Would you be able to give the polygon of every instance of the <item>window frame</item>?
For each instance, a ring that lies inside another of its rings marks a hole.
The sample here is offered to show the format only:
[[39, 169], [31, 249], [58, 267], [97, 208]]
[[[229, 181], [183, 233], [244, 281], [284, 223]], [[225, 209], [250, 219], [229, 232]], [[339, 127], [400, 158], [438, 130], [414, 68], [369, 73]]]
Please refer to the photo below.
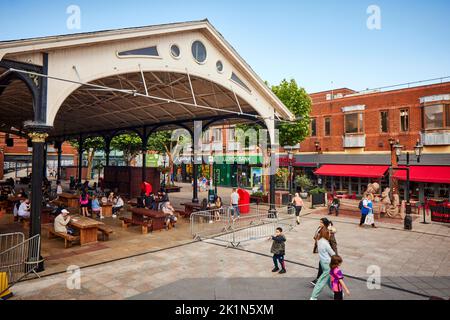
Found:
[[[385, 134], [386, 134], [390, 132], [389, 127], [389, 110], [381, 110], [379, 114], [380, 116], [380, 133]], [[386, 115], [386, 131], [383, 131], [383, 113], [387, 114]]]
[[[324, 118], [324, 135], [325, 137], [329, 137], [331, 136], [332, 126], [331, 128], [332, 124], [332, 120], [331, 116], [327, 116], [325, 117]], [[327, 119], [329, 124], [328, 127], [329, 131], [327, 134]]]
[[[399, 119], [400, 123], [399, 132], [401, 133], [405, 133], [410, 131], [410, 108], [402, 108], [400, 109], [399, 110]], [[403, 123], [402, 118], [402, 112], [405, 111], [407, 112], [407, 126], [406, 130], [403, 130], [402, 127]]]
[[[310, 136], [313, 137], [317, 137], [317, 119], [316, 117], [312, 117], [311, 119], [310, 126]], [[313, 132], [313, 121], [314, 123], [314, 135]]]
[[[424, 104], [422, 109], [423, 129], [425, 131], [439, 131], [446, 130], [450, 129], [450, 103], [446, 103], [442, 101], [441, 102], [431, 103], [425, 105]], [[434, 106], [442, 106], [442, 120], [441, 127], [433, 128], [427, 128], [426, 126], [425, 109], [428, 107], [432, 107]]]
[[[196, 39], [191, 42], [190, 50], [191, 56], [196, 63], [200, 65], [203, 65], [207, 63], [209, 55], [208, 52], [208, 50], [203, 40], [199, 39]], [[205, 49], [205, 60], [201, 62], [202, 61], [198, 61], [194, 54], [193, 49], [193, 47], [196, 42], [198, 42], [203, 45], [203, 46]]]
[[[361, 135], [365, 133], [364, 116], [364, 112], [360, 111], [355, 111], [357, 112], [349, 112], [344, 114], [344, 134], [347, 135]], [[352, 133], [347, 132], [347, 127], [346, 122], [347, 116], [354, 115], [354, 114], [358, 115], [357, 120], [357, 132], [350, 132]], [[360, 119], [359, 115], [362, 115], [362, 119]], [[362, 129], [360, 125], [362, 120]]]

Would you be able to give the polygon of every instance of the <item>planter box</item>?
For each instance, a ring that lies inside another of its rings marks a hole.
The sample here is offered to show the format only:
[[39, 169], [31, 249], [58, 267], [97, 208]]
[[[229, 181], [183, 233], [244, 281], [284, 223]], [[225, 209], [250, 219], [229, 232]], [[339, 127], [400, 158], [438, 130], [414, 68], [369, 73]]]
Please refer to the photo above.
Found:
[[320, 193], [318, 194], [312, 194], [310, 195], [311, 199], [311, 203], [313, 206], [316, 205], [326, 205], [326, 193]]

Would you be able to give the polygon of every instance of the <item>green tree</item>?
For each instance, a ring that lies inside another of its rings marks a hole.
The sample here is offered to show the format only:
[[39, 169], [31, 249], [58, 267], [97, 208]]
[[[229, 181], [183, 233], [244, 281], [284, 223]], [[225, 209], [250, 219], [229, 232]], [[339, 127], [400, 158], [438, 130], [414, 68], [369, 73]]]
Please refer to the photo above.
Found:
[[[96, 151], [104, 150], [105, 146], [105, 142], [103, 138], [101, 137], [91, 137], [93, 138], [88, 138], [83, 141], [83, 144], [84, 152], [87, 152], [87, 158], [88, 166], [87, 170], [88, 180], [91, 175], [92, 171], [93, 159]], [[69, 142], [71, 146], [77, 149], [78, 151], [79, 145], [78, 140], [70, 140]]]
[[178, 139], [178, 141], [172, 141], [172, 131], [166, 130], [164, 131], [159, 131], [152, 134], [149, 138], [147, 144], [148, 150], [151, 151], [156, 152], [160, 154], [167, 154], [169, 160], [170, 174], [166, 176], [169, 181], [166, 181], [166, 185], [169, 185], [170, 177], [173, 173], [174, 167], [174, 161], [173, 154], [174, 146], [178, 144], [179, 148], [185, 144], [190, 142], [190, 137], [187, 135], [181, 135]]
[[130, 133], [128, 134], [122, 134], [114, 137], [111, 141], [111, 149], [123, 152], [127, 165], [130, 165], [131, 160], [135, 157], [141, 152], [142, 146], [142, 141], [140, 137], [135, 133]]
[[280, 122], [277, 127], [279, 129], [280, 141], [279, 140], [281, 146], [292, 146], [301, 142], [309, 135], [310, 127], [311, 100], [309, 96], [303, 88], [299, 87], [294, 79], [287, 81], [285, 78], [278, 86], [272, 86], [272, 90], [284, 104], [295, 116], [298, 120], [294, 122]]

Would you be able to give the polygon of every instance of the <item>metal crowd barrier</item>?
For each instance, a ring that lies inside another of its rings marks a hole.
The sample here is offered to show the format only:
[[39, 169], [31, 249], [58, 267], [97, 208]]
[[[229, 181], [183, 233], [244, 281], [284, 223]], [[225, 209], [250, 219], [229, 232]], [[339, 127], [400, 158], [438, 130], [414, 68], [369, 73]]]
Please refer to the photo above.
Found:
[[4, 252], [4, 251], [17, 245], [24, 242], [25, 238], [24, 234], [20, 232], [15, 232], [17, 233], [12, 233], [0, 234], [0, 253]]
[[42, 261], [40, 258], [40, 235], [36, 235], [19, 243], [13, 241], [20, 239], [20, 235], [9, 234], [7, 235], [0, 235], [0, 242], [7, 243], [12, 243], [14, 245], [0, 252], [0, 272], [7, 273], [9, 286], [5, 289], [5, 288], [0, 292], [0, 296], [15, 284], [23, 279], [33, 272], [38, 277], [36, 270]]
[[229, 206], [223, 207], [220, 213], [215, 209], [197, 212], [191, 214], [191, 233], [194, 239], [204, 240], [205, 239], [212, 239], [226, 242], [235, 247], [244, 242], [264, 238], [274, 234], [277, 227], [286, 226], [291, 230], [294, 228], [295, 220], [294, 212], [290, 207], [284, 206], [280, 206], [276, 207], [277, 215], [275, 216], [269, 214], [269, 205], [250, 204], [250, 213], [237, 215], [233, 207]]

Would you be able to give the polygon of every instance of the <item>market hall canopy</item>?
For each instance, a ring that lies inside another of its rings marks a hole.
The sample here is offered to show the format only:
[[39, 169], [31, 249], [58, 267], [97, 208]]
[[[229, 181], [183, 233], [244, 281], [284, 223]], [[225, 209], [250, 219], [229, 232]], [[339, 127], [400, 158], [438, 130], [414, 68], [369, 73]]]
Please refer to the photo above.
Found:
[[[433, 183], [450, 184], [450, 166], [410, 166], [410, 181], [419, 182], [429, 183]], [[400, 170], [395, 173], [394, 178], [401, 180], [406, 180], [406, 176], [407, 174], [405, 170]], [[404, 166], [400, 168], [405, 168]]]
[[270, 136], [274, 138], [275, 120], [294, 120], [294, 116], [215, 28], [206, 20], [197, 21], [104, 31], [0, 42], [0, 131], [26, 135], [25, 121], [33, 121], [50, 127], [50, 139], [73, 138], [80, 134], [89, 135], [110, 130], [126, 130], [139, 127], [171, 129], [186, 122], [191, 129], [193, 120], [228, 119], [260, 120], [268, 129]]
[[[93, 136], [103, 136], [105, 140], [106, 161], [108, 165], [109, 145], [112, 137], [127, 131], [133, 131], [141, 136], [143, 152], [148, 138], [156, 130], [168, 130], [180, 127], [190, 131], [191, 135], [199, 131], [197, 120], [204, 122], [203, 130], [215, 122], [227, 120], [229, 123], [247, 121], [258, 123], [267, 129], [271, 144], [276, 143], [275, 125], [277, 121], [294, 121], [295, 117], [216, 29], [206, 20], [142, 27], [0, 42], [0, 131], [30, 138], [33, 146], [33, 164], [31, 222], [30, 235], [40, 234], [40, 219], [42, 200], [42, 183], [44, 168], [44, 144], [50, 142], [61, 142], [75, 138], [79, 139], [79, 157], [78, 178], [82, 176], [81, 171], [83, 139]], [[270, 177], [271, 211], [275, 211], [275, 178], [273, 173]], [[197, 199], [196, 179], [194, 179], [193, 198]], [[143, 167], [141, 180], [145, 180], [145, 165]], [[193, 168], [195, 176], [198, 165]]]
[[384, 176], [386, 172], [389, 168], [389, 166], [375, 165], [324, 165], [313, 173], [319, 176], [334, 176], [351, 177], [374, 178], [380, 178]]

